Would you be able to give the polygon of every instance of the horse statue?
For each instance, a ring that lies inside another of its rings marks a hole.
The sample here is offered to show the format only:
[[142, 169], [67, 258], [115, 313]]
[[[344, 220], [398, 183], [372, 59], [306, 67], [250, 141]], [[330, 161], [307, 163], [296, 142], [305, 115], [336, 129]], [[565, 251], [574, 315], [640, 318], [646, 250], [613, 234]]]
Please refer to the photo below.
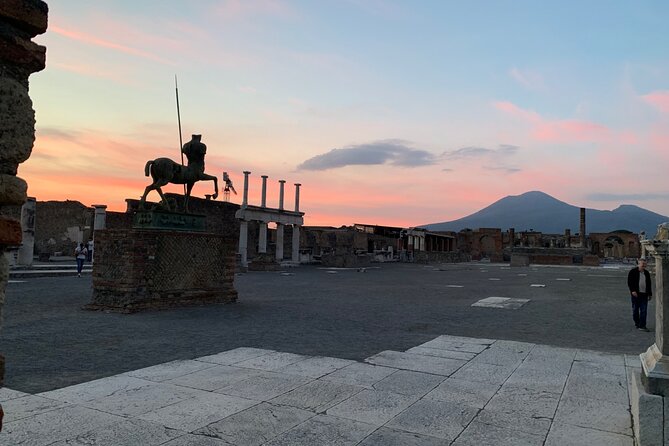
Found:
[[186, 155], [188, 162], [187, 167], [177, 163], [168, 158], [158, 158], [147, 162], [145, 166], [145, 176], [151, 175], [153, 183], [147, 186], [140, 200], [140, 207], [144, 206], [148, 193], [155, 189], [161, 197], [163, 206], [167, 208], [168, 211], [172, 211], [172, 207], [164, 195], [161, 188], [169, 183], [186, 185], [186, 192], [184, 202], [184, 211], [188, 213], [188, 202], [193, 187], [196, 182], [205, 180], [214, 182], [214, 193], [211, 198], [216, 199], [218, 195], [218, 184], [216, 176], [209, 175], [204, 172], [205, 168], [204, 158], [206, 153], [206, 145], [201, 142], [201, 135], [193, 134], [191, 140], [182, 146], [182, 153]]

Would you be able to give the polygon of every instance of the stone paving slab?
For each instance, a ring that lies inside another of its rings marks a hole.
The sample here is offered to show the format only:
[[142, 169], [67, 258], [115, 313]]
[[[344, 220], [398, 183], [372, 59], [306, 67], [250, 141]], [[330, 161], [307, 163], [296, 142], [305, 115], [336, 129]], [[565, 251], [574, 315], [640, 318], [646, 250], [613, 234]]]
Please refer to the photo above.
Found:
[[446, 378], [444, 376], [406, 370], [400, 370], [373, 385], [374, 390], [387, 391], [403, 395], [421, 397], [433, 389]]
[[334, 381], [362, 387], [371, 387], [376, 383], [382, 380], [392, 374], [398, 371], [398, 369], [355, 362], [354, 363], [322, 377], [321, 380]]
[[430, 373], [438, 375], [449, 376], [465, 364], [467, 361], [430, 356], [421, 355], [412, 353], [391, 351], [385, 351], [368, 358], [365, 361], [373, 364], [420, 372]]
[[444, 440], [439, 438], [383, 427], [381, 427], [359, 444], [361, 446], [444, 446]]
[[626, 386], [631, 361], [626, 356], [510, 341], [441, 336], [405, 352], [386, 351], [368, 358], [368, 363], [325, 357], [312, 357], [246, 347], [185, 361], [174, 361], [35, 395], [0, 388], [0, 398], [7, 414], [4, 432], [0, 432], [0, 444], [47, 446], [137, 444], [179, 446], [331, 445], [426, 446], [449, 444], [456, 446], [479, 445], [598, 445], [629, 446], [633, 444], [629, 403]]

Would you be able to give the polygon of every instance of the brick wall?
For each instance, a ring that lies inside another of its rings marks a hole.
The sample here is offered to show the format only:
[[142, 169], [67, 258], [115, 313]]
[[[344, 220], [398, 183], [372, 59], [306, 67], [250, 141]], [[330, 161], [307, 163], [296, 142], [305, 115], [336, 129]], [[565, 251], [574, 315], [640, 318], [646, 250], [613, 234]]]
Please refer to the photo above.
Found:
[[124, 312], [133, 312], [148, 309], [157, 309], [196, 304], [234, 302], [238, 297], [233, 285], [235, 269], [236, 242], [224, 236], [216, 234], [150, 230], [107, 229], [96, 231], [96, 260], [93, 266], [93, 297], [88, 309], [103, 309]]

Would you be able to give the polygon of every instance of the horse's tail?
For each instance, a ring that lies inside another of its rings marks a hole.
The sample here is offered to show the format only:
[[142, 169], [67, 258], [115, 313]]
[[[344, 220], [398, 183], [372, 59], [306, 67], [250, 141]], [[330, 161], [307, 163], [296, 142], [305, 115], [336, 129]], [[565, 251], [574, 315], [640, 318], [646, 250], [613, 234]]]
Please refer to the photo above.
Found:
[[150, 174], [150, 168], [151, 166], [154, 162], [154, 160], [148, 160], [145, 166], [145, 176], [147, 176], [147, 178]]

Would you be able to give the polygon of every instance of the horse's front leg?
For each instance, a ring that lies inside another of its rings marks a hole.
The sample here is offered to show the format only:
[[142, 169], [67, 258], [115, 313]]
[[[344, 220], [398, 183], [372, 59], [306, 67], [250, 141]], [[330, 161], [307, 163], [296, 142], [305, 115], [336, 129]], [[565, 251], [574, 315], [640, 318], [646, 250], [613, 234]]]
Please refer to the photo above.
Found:
[[209, 174], [202, 173], [199, 179], [202, 180], [213, 181], [214, 183], [214, 193], [212, 196], [213, 199], [216, 199], [218, 195], [218, 186], [217, 177]]
[[144, 193], [140, 199], [139, 208], [140, 209], [144, 209], [145, 204], [146, 202], [146, 198], [148, 194], [150, 191], [155, 189], [154, 184], [148, 185], [145, 189]]

